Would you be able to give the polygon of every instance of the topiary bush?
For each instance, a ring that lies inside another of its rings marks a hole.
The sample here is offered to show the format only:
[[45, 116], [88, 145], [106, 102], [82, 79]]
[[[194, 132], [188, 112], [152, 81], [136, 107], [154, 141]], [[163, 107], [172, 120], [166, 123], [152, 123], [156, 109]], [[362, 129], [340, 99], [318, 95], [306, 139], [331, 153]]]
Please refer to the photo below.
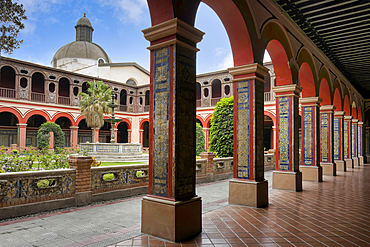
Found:
[[210, 121], [211, 125], [210, 132], [210, 136], [209, 147], [211, 152], [215, 152], [218, 157], [233, 157], [233, 130], [234, 132], [233, 123], [233, 96], [228, 98], [222, 98], [217, 104], [215, 108], [214, 112]]
[[50, 136], [49, 132], [54, 132], [54, 145], [57, 150], [63, 148], [64, 148], [65, 142], [65, 135], [64, 133], [58, 124], [51, 122], [44, 122], [40, 127], [38, 131], [37, 138], [37, 144], [39, 149], [48, 149], [50, 140]]
[[196, 123], [196, 154], [198, 157], [201, 152], [205, 152], [205, 135], [202, 126], [198, 123]]

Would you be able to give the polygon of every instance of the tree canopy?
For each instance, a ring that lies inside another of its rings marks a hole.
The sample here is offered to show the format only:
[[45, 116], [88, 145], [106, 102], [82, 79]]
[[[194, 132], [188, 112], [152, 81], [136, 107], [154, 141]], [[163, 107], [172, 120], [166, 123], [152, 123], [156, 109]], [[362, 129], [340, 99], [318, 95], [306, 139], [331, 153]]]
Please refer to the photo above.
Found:
[[196, 155], [198, 156], [201, 152], [205, 152], [205, 135], [203, 129], [203, 127], [198, 123], [196, 123]]
[[81, 95], [81, 99], [79, 103], [81, 113], [85, 116], [87, 126], [93, 128], [100, 128], [104, 125], [103, 114], [107, 114], [111, 112], [111, 108], [108, 105], [111, 99], [111, 90], [109, 86], [101, 81], [95, 82], [87, 82], [88, 86], [87, 93], [81, 92], [78, 94]]
[[0, 41], [0, 54], [3, 50], [6, 53], [12, 53], [15, 49], [19, 48], [19, 47], [23, 40], [17, 40], [17, 36], [20, 30], [24, 29], [23, 21], [27, 19], [25, 15], [25, 10], [22, 4], [18, 4], [18, 3], [11, 0], [0, 0], [0, 36], [1, 34]]
[[210, 121], [211, 125], [210, 132], [210, 141], [209, 143], [210, 151], [216, 152], [217, 156], [222, 157], [233, 157], [233, 130], [234, 132], [233, 123], [233, 97], [228, 98], [222, 98], [217, 104], [213, 113], [212, 117]]

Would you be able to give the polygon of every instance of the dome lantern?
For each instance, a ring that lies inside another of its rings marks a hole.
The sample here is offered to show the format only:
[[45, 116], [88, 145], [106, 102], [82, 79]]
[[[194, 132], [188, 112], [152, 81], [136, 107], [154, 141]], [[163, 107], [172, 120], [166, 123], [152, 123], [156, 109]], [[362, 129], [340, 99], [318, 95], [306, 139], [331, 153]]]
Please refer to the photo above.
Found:
[[86, 13], [84, 13], [84, 16], [78, 21], [76, 27], [75, 25], [76, 31], [76, 41], [81, 41], [92, 42], [92, 33], [94, 30], [89, 20], [86, 16]]

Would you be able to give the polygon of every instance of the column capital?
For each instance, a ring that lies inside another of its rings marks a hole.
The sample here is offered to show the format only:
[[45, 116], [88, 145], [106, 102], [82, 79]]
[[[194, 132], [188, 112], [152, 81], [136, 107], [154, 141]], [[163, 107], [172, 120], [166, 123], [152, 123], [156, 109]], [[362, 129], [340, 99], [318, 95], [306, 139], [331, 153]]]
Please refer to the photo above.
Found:
[[25, 127], [29, 124], [25, 123], [17, 123], [17, 126], [21, 127]]
[[352, 119], [352, 123], [358, 123], [359, 120], [357, 119]]
[[[144, 38], [151, 42], [151, 46], [147, 49], [152, 50], [162, 47], [175, 44], [180, 44], [185, 47], [194, 50], [198, 51], [195, 44], [201, 41], [203, 37], [204, 33], [196, 28], [176, 18], [170, 20], [151, 27], [141, 31], [144, 33]], [[180, 36], [194, 44], [194, 46], [186, 43], [187, 42], [181, 41], [178, 37]]]
[[131, 129], [127, 129], [128, 132], [131, 132], [133, 130]]
[[300, 104], [306, 106], [320, 106], [321, 101], [322, 103], [322, 98], [318, 97], [307, 97], [303, 98], [300, 98], [299, 101]]
[[234, 77], [232, 81], [235, 82], [235, 81], [239, 81], [253, 79], [257, 79], [264, 82], [264, 78], [268, 73], [269, 69], [257, 63], [252, 63], [254, 64], [240, 65], [242, 66], [233, 67], [228, 69], [230, 74]]
[[359, 120], [358, 125], [363, 125], [363, 122], [360, 122]]
[[336, 106], [332, 105], [322, 105], [324, 106], [320, 106], [320, 112], [333, 112], [336, 108]]
[[295, 84], [291, 84], [289, 85], [277, 86], [272, 88], [272, 91], [276, 94], [275, 97], [290, 96], [294, 96], [299, 97], [299, 95], [301, 92], [303, 88]]
[[351, 116], [345, 115], [344, 118], [345, 121], [351, 121], [353, 117]]
[[334, 114], [334, 116], [340, 118], [338, 117], [342, 118], [344, 118], [342, 117], [346, 114], [345, 113], [344, 111], [335, 111]]
[[70, 129], [79, 129], [79, 127], [77, 126], [70, 126]]

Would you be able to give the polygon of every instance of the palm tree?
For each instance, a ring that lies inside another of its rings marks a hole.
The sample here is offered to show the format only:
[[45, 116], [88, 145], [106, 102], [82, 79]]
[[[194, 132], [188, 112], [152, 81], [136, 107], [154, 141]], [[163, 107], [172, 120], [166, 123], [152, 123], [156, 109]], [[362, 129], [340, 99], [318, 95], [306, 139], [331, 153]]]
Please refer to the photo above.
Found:
[[[85, 116], [87, 126], [93, 128], [100, 128], [104, 125], [103, 114], [107, 114], [111, 112], [111, 109], [108, 105], [110, 101], [111, 97], [111, 90], [109, 86], [101, 81], [93, 82], [87, 82], [88, 86], [87, 93], [81, 92], [77, 95], [81, 95], [81, 99], [79, 103], [81, 113]], [[96, 131], [93, 131], [93, 143], [95, 139], [94, 136]]]

